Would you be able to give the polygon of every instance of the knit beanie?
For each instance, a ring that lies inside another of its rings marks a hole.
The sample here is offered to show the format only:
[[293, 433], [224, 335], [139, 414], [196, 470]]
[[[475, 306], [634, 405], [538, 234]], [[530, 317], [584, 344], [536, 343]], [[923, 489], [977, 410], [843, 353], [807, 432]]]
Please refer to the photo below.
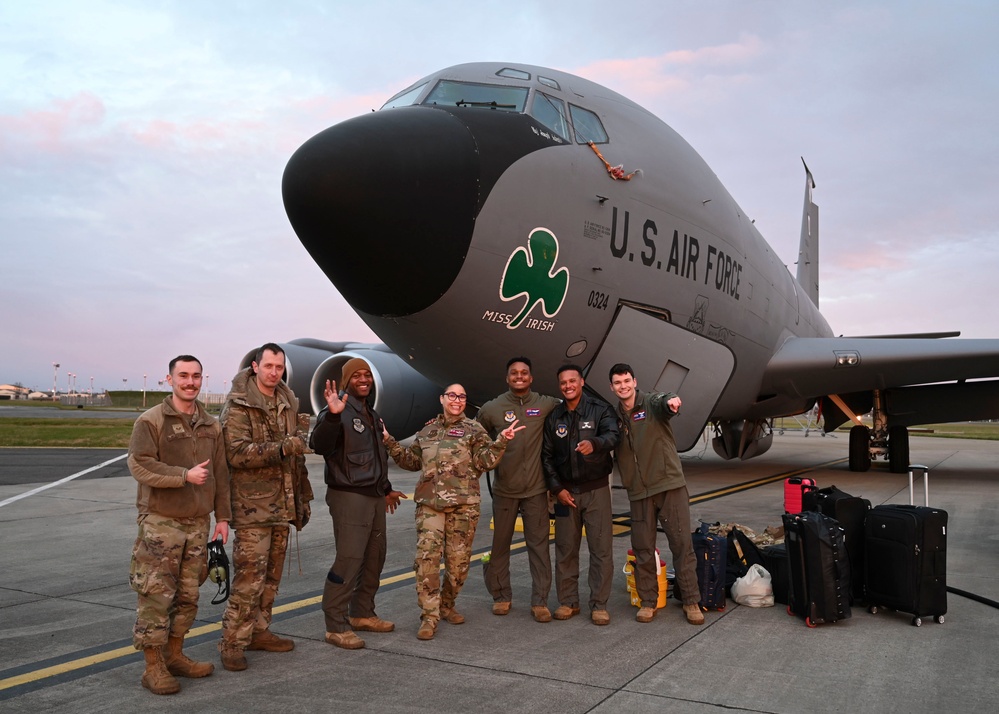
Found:
[[366, 369], [370, 372], [371, 370], [370, 365], [363, 359], [354, 357], [350, 359], [343, 365], [340, 386], [340, 390], [345, 390], [348, 382], [351, 376], [360, 369]]

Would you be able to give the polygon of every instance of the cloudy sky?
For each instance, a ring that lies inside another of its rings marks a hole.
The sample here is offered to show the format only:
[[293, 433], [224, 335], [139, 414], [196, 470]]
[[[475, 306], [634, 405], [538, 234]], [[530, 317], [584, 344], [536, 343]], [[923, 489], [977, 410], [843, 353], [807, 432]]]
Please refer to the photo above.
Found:
[[937, 2], [871, 0], [832, 2], [634, 0], [622, 6], [588, 0], [531, 2], [354, 0], [80, 2], [35, 0], [0, 4], [0, 341], [0, 380], [51, 390], [56, 361], [62, 390], [71, 371], [80, 388], [119, 388], [162, 379], [170, 356], [191, 351], [205, 363], [210, 391], [220, 391], [251, 346], [300, 337], [377, 342], [312, 262], [287, 223], [279, 194], [283, 167], [297, 146], [329, 125], [373, 109], [413, 80], [449, 65], [482, 60], [522, 62], [570, 71], [610, 87], [647, 107], [684, 136], [701, 154], [786, 262], [794, 262], [800, 222], [804, 157], [815, 176], [821, 215], [821, 307], [838, 335], [960, 330], [965, 337], [999, 337], [994, 281], [999, 269], [999, 139], [999, 6], [993, 0]]

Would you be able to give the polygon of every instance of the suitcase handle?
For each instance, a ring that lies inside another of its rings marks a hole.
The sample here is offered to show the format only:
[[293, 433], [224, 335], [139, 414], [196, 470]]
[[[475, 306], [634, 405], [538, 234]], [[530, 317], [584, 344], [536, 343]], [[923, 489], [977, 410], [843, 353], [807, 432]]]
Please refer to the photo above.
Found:
[[914, 464], [910, 464], [908, 468], [909, 490], [909, 505], [914, 505], [914, 472], [921, 471], [923, 475], [924, 487], [924, 505], [929, 507], [928, 482], [928, 467], [924, 465]]

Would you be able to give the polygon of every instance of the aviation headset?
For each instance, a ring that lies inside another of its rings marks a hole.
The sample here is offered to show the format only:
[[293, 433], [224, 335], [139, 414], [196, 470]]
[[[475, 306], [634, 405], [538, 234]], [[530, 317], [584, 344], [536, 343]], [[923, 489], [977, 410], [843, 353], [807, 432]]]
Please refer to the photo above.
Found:
[[208, 578], [218, 586], [218, 594], [211, 600], [211, 604], [221, 604], [228, 599], [230, 592], [230, 564], [221, 539], [216, 539], [208, 542]]

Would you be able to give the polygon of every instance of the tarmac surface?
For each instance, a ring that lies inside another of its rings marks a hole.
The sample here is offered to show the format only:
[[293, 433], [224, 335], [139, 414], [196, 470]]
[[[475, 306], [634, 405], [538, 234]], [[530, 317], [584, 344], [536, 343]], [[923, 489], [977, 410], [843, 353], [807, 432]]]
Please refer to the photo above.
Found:
[[[223, 605], [210, 605], [215, 586], [203, 586], [198, 623], [186, 641], [189, 654], [217, 665], [211, 678], [181, 681], [181, 693], [159, 698], [139, 686], [143, 658], [130, 646], [136, 596], [127, 584], [128, 564], [135, 533], [135, 485], [121, 461], [0, 507], [0, 710], [5, 712], [208, 711], [272, 712], [276, 711], [475, 712], [714, 712], [723, 711], [994, 712], [998, 689], [999, 610], [975, 600], [949, 593], [946, 622], [910, 626], [910, 615], [854, 607], [852, 619], [810, 629], [780, 606], [758, 610], [729, 601], [725, 610], [708, 612], [703, 627], [688, 625], [675, 599], [648, 624], [636, 623], [621, 570], [629, 544], [625, 523], [614, 543], [616, 571], [608, 627], [594, 627], [584, 613], [566, 622], [534, 623], [529, 612], [530, 577], [523, 549], [515, 550], [511, 565], [515, 601], [509, 616], [494, 617], [477, 558], [457, 605], [468, 621], [459, 627], [442, 622], [434, 639], [425, 643], [414, 636], [419, 623], [412, 570], [416, 534], [411, 500], [389, 517], [388, 555], [377, 600], [379, 616], [397, 623], [392, 634], [362, 633], [367, 649], [347, 651], [325, 644], [320, 600], [324, 578], [334, 555], [332, 530], [324, 503], [321, 460], [311, 455], [308, 466], [316, 494], [312, 522], [292, 541], [272, 630], [297, 642], [291, 653], [248, 652], [249, 670], [238, 673], [222, 670], [216, 648]], [[683, 455], [694, 520], [736, 522], [758, 531], [781, 522], [783, 477], [801, 473], [877, 503], [908, 503], [908, 479], [877, 462], [868, 474], [849, 473], [846, 464], [847, 439], [790, 432], [776, 437], [771, 452], [748, 462], [722, 462], [709, 447]], [[930, 467], [930, 503], [949, 512], [948, 585], [988, 599], [999, 599], [999, 443], [911, 436], [911, 458]], [[0, 464], [18, 466], [0, 473], [0, 502], [120, 456], [121, 450], [0, 449]], [[490, 549], [490, 501], [484, 487], [483, 512], [475, 542], [477, 555]], [[416, 475], [393, 470], [393, 486], [411, 494]], [[627, 514], [626, 493], [614, 490], [614, 513]], [[581, 557], [581, 600], [587, 601], [585, 545]]]

